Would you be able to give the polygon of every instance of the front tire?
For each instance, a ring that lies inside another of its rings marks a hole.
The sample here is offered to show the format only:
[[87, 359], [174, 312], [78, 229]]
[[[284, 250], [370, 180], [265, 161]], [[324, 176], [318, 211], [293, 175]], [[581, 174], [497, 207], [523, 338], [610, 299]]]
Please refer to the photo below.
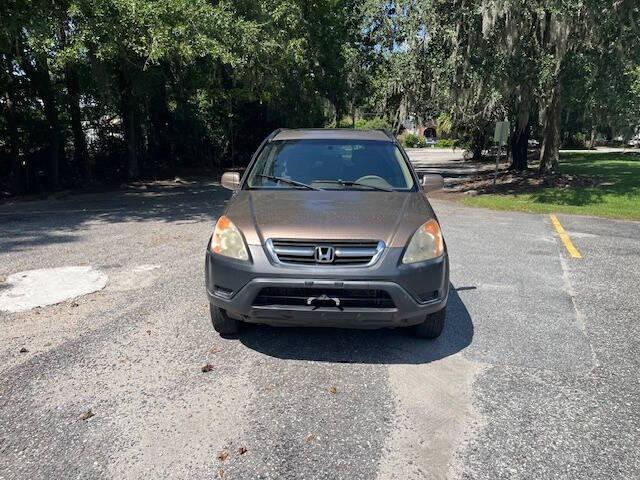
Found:
[[214, 328], [221, 336], [238, 334], [240, 328], [240, 321], [230, 318], [227, 314], [225, 310], [210, 304], [210, 311], [212, 323]]
[[423, 323], [414, 326], [414, 334], [421, 338], [433, 339], [440, 336], [444, 327], [446, 315], [446, 307], [439, 311], [428, 315]]

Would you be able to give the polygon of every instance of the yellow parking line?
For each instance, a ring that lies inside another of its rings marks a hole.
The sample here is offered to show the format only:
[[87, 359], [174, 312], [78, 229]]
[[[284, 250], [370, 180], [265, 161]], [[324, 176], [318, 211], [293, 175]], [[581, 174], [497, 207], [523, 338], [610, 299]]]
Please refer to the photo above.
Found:
[[570, 255], [574, 258], [582, 258], [582, 256], [573, 244], [569, 237], [560, 223], [558, 219], [555, 215], [551, 214], [550, 216], [551, 220], [563, 243]]

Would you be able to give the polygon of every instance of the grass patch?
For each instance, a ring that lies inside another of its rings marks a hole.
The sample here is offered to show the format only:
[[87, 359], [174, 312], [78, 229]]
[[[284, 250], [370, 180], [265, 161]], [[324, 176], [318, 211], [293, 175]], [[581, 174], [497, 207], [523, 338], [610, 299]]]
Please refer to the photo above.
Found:
[[561, 155], [560, 168], [563, 174], [598, 178], [598, 185], [587, 187], [541, 187], [533, 191], [510, 194], [485, 194], [464, 199], [463, 204], [501, 210], [513, 210], [538, 213], [550, 213], [554, 212], [598, 216], [612, 218], [640, 220], [640, 157], [633, 155], [625, 155], [621, 153], [569, 153]]

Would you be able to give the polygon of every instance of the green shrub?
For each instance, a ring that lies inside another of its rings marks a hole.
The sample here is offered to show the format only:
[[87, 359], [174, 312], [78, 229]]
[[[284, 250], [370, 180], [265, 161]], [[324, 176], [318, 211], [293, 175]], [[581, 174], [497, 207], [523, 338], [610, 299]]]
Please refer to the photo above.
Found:
[[588, 142], [587, 137], [583, 132], [578, 132], [571, 136], [564, 139], [561, 145], [561, 148], [568, 149], [588, 149]]
[[452, 119], [450, 114], [446, 113], [442, 113], [437, 117], [436, 124], [436, 132], [439, 138], [440, 137], [446, 136], [450, 135], [453, 129], [453, 124]]
[[[372, 129], [383, 129], [391, 131], [393, 126], [385, 119], [381, 117], [373, 117], [375, 118], [365, 119], [361, 118], [356, 120], [355, 124], [355, 128], [363, 130]], [[353, 128], [352, 118], [348, 117], [343, 117], [340, 121], [337, 126], [339, 128]], [[331, 128], [336, 128], [336, 124], [334, 120], [328, 126]]]
[[352, 122], [350, 118], [344, 117], [336, 124], [336, 121], [334, 120], [327, 125], [326, 124], [327, 128], [352, 128]]
[[356, 121], [356, 129], [380, 129], [391, 130], [392, 128], [391, 124], [385, 119], [380, 117], [376, 117], [369, 119], [360, 119]]
[[438, 139], [436, 145], [439, 148], [454, 148], [458, 146], [458, 141], [455, 139]]
[[400, 141], [403, 146], [409, 148], [423, 148], [427, 146], [425, 138], [419, 135], [411, 133], [405, 133], [399, 136]]

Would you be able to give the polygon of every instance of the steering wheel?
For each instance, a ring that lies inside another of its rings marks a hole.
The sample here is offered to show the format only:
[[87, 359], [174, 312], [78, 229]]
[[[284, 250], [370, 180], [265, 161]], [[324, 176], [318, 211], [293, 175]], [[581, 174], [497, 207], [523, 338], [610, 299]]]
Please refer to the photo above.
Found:
[[356, 182], [365, 184], [370, 185], [374, 187], [386, 188], [387, 189], [393, 189], [392, 185], [388, 183], [385, 179], [379, 176], [375, 175], [367, 175], [357, 179]]

